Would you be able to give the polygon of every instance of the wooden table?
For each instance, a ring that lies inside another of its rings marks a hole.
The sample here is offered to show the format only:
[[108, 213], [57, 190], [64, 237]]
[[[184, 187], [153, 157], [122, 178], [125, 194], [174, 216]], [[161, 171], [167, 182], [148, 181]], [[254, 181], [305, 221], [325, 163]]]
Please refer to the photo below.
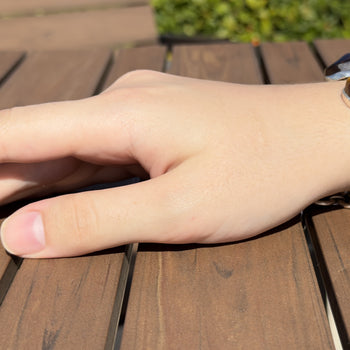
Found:
[[[88, 256], [68, 259], [36, 260], [13, 259], [0, 250], [0, 349], [7, 349], [270, 349], [334, 349], [333, 338], [326, 311], [329, 301], [343, 347], [349, 349], [350, 318], [350, 210], [336, 208], [336, 210], [306, 210], [303, 222], [298, 217], [284, 225], [257, 238], [238, 243], [212, 246], [173, 246], [144, 244], [117, 248]], [[170, 49], [158, 46], [125, 50], [113, 55], [108, 51], [99, 50], [21, 53], [23, 52], [0, 52], [0, 108], [50, 101], [82, 98], [98, 93], [123, 73], [136, 68], [145, 68], [194, 77], [252, 84], [314, 82], [323, 80], [323, 67], [345, 52], [350, 50], [350, 40], [316, 41], [312, 47], [303, 42], [276, 44], [267, 43], [256, 49], [248, 44], [223, 44], [175, 46]], [[14, 207], [6, 206], [1, 209], [1, 217], [7, 216]]]

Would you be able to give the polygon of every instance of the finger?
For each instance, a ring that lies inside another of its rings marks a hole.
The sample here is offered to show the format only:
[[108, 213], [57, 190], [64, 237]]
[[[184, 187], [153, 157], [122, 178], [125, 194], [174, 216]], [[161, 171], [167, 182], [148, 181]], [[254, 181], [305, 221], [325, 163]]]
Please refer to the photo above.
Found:
[[103, 167], [82, 162], [72, 157], [39, 163], [22, 164], [12, 163], [0, 164], [0, 201], [1, 205], [27, 197], [44, 196], [54, 193], [62, 193], [97, 184], [102, 184], [121, 181], [132, 177], [147, 178], [147, 175], [143, 169], [137, 165], [131, 166], [109, 166]]
[[[20, 163], [31, 162], [38, 162], [71, 156], [82, 157], [88, 157], [92, 155], [97, 159], [107, 158], [110, 160], [114, 159], [130, 163], [129, 141], [123, 124], [116, 114], [115, 109], [111, 112], [107, 102], [107, 97], [96, 96], [85, 100], [58, 102], [16, 108], [0, 111], [0, 162], [16, 162]], [[105, 104], [101, 99], [106, 99]], [[113, 157], [109, 154], [113, 151]]]
[[[179, 233], [178, 228], [182, 226], [184, 216], [182, 215], [183, 209], [182, 205], [178, 205], [178, 198], [175, 194], [174, 183], [171, 179], [173, 175], [169, 173], [151, 180], [127, 186], [105, 190], [87, 192], [63, 196], [34, 203], [22, 208], [5, 221], [1, 229], [1, 236], [4, 247], [10, 252], [17, 255], [36, 258], [74, 256], [123, 244], [142, 241], [153, 242], [177, 242], [184, 241]], [[168, 190], [173, 187], [174, 192]]]
[[16, 200], [35, 193], [39, 190], [43, 191], [53, 184], [67, 177], [71, 174], [76, 172], [79, 168], [80, 161], [71, 157], [55, 160], [38, 163], [24, 164], [12, 163], [0, 164], [0, 203], [3, 204], [11, 201]]

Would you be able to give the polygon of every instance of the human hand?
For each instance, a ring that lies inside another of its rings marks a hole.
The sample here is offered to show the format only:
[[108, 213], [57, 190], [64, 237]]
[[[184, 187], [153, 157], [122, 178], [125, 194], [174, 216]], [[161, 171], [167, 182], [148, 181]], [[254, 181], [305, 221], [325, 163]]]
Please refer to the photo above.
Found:
[[349, 187], [349, 156], [346, 150], [350, 133], [350, 112], [339, 99], [339, 83], [280, 86], [247, 86], [184, 78], [153, 72], [139, 71], [126, 74], [102, 94], [88, 99], [17, 108], [0, 112], [0, 203], [6, 203], [26, 196], [68, 190], [98, 182], [116, 181], [130, 176], [151, 177], [146, 181], [122, 187], [65, 195], [32, 203], [20, 209], [7, 219], [1, 230], [2, 242], [7, 250], [17, 255], [34, 258], [72, 256], [133, 242], [196, 243], [212, 243], [238, 240], [258, 234], [287, 220], [318, 198]]

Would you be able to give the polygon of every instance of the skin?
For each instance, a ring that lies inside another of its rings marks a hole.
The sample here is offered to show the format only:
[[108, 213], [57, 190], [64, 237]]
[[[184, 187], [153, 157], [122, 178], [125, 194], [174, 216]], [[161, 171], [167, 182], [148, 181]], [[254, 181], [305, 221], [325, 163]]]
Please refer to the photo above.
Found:
[[88, 99], [17, 108], [0, 112], [0, 203], [6, 203], [24, 197], [69, 190], [94, 183], [120, 180], [132, 176], [138, 176], [148, 180], [136, 184], [103, 190], [64, 195], [31, 203], [11, 215], [2, 225], [1, 237], [4, 247], [13, 254], [34, 258], [73, 256], [132, 242], [203, 243], [235, 241], [259, 234], [288, 220], [317, 199], [350, 188], [350, 111], [340, 98], [343, 82], [277, 86], [240, 85], [192, 79], [147, 71], [135, 71], [123, 76], [102, 94]]

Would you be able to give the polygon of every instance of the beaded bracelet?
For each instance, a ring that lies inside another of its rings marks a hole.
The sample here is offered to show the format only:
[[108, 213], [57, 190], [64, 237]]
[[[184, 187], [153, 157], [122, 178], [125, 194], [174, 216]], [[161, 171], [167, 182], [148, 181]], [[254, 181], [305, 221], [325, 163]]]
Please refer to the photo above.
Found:
[[330, 80], [337, 81], [346, 79], [345, 87], [342, 91], [341, 96], [345, 104], [350, 108], [350, 53], [347, 53], [335, 62], [329, 66], [325, 70], [325, 76], [326, 80]]

